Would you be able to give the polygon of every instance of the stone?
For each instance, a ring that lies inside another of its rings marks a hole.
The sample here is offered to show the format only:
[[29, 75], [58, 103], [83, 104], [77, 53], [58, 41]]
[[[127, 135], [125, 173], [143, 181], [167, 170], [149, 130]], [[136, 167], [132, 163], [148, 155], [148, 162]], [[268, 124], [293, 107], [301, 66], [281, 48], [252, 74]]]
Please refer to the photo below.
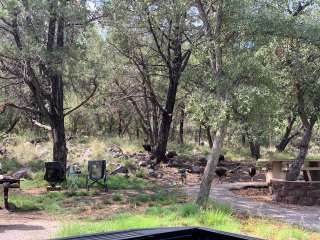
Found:
[[30, 178], [30, 169], [26, 168], [24, 169], [22, 169], [12, 174], [12, 177], [16, 179], [26, 178]]
[[147, 167], [148, 165], [149, 164], [145, 161], [139, 161], [138, 164], [138, 166], [143, 167]]
[[199, 162], [201, 166], [206, 166], [207, 162], [207, 158], [204, 156], [199, 158]]
[[123, 174], [128, 174], [129, 171], [128, 170], [125, 166], [119, 165], [118, 166], [110, 175]]
[[0, 146], [0, 155], [3, 155], [7, 152], [5, 147], [4, 146]]
[[194, 165], [192, 165], [188, 172], [193, 173], [199, 174], [204, 172], [204, 168], [200, 166]]
[[168, 151], [166, 154], [166, 156], [168, 159], [178, 156], [176, 152], [177, 151]]

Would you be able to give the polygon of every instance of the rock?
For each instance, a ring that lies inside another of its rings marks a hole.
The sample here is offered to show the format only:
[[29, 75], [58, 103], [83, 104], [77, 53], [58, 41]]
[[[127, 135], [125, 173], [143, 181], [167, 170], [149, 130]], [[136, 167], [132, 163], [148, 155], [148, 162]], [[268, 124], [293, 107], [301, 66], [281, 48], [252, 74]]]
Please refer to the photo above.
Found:
[[150, 169], [149, 168], [148, 175], [151, 177], [157, 178], [158, 175], [157, 174], [155, 171], [156, 170]]
[[200, 160], [198, 160], [201, 166], [206, 166], [207, 162], [207, 158], [204, 156], [203, 156], [198, 159]]
[[149, 144], [144, 144], [142, 145], [145, 151], [150, 152], [152, 151], [153, 145]]
[[81, 167], [78, 163], [74, 163], [74, 164], [67, 166], [67, 173], [70, 175], [81, 174]]
[[191, 165], [190, 164], [186, 164], [185, 161], [182, 160], [176, 157], [169, 159], [168, 160], [167, 166], [170, 167], [183, 168], [190, 169], [191, 167]]
[[92, 150], [88, 148], [89, 149], [86, 149], [80, 158], [80, 162], [84, 162], [88, 157], [92, 155]]
[[123, 156], [123, 150], [120, 148], [121, 147], [115, 144], [112, 144], [110, 148], [108, 150], [111, 154], [113, 157], [118, 158]]
[[147, 167], [148, 165], [149, 164], [145, 161], [139, 161], [138, 164], [138, 166], [143, 167]]
[[16, 179], [26, 178], [30, 178], [30, 169], [26, 168], [24, 169], [22, 169], [12, 174], [12, 177]]
[[218, 162], [222, 162], [226, 160], [225, 159], [224, 155], [220, 154], [219, 157]]
[[129, 171], [128, 170], [125, 166], [120, 165], [109, 175], [124, 174], [128, 174]]
[[167, 166], [170, 167], [177, 167], [179, 168], [184, 166], [184, 164], [180, 159], [176, 158], [170, 158], [169, 157]]
[[176, 151], [169, 151], [166, 153], [166, 157], [169, 159], [177, 156], [177, 155]]
[[193, 173], [199, 174], [204, 172], [204, 167], [199, 166], [195, 165], [192, 165], [190, 169], [189, 168], [188, 172]]
[[3, 155], [7, 152], [5, 147], [4, 146], [0, 146], [0, 155]]

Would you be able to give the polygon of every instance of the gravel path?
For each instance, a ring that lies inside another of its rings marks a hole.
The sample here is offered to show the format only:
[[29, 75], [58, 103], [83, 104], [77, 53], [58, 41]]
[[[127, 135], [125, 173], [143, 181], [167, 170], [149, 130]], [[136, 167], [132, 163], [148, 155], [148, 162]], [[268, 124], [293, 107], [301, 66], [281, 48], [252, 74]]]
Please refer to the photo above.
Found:
[[[257, 186], [258, 185], [262, 186], [266, 183], [245, 183], [236, 183], [224, 184], [216, 185], [211, 191], [210, 196], [218, 202], [223, 203], [229, 203], [233, 209], [239, 212], [253, 216], [276, 219], [290, 224], [295, 224], [307, 229], [320, 232], [320, 207], [295, 206], [292, 205], [288, 206], [284, 206], [276, 204], [261, 202], [257, 202], [235, 194], [230, 190], [241, 189], [247, 186], [253, 185]], [[198, 191], [199, 187], [198, 186], [194, 187], [189, 187], [186, 189], [188, 194], [191, 196], [195, 196]]]
[[55, 232], [58, 231], [59, 223], [53, 219], [45, 218], [40, 214], [34, 213], [36, 214], [11, 213], [4, 210], [0, 210], [0, 240], [39, 240], [48, 239], [54, 237]]

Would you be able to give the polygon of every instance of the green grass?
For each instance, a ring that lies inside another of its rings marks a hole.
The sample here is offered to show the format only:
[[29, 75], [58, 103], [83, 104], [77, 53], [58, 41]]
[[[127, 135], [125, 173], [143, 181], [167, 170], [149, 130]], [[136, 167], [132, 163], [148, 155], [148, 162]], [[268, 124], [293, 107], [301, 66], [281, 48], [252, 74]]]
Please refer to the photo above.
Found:
[[249, 159], [253, 159], [251, 157], [249, 148], [246, 148], [241, 147], [237, 148], [225, 148], [224, 150], [224, 154], [226, 158], [226, 159], [236, 161]]
[[65, 223], [58, 232], [57, 236], [64, 237], [86, 234], [121, 230], [145, 228], [162, 227], [189, 226], [200, 226], [228, 232], [239, 233], [269, 239], [285, 240], [289, 239], [294, 240], [314, 240], [319, 239], [320, 235], [315, 233], [308, 232], [296, 227], [276, 222], [258, 219], [241, 220], [232, 215], [232, 210], [228, 207], [224, 205], [221, 206], [213, 204], [207, 209], [201, 209], [192, 203], [178, 205], [176, 204], [167, 207], [159, 206], [149, 207], [144, 213], [138, 214], [129, 214], [131, 213], [122, 214], [100, 221], [90, 221], [71, 223]]
[[[88, 233], [104, 232], [109, 231], [130, 229], [139, 228], [164, 227], [167, 226], [204, 226], [227, 231], [240, 232], [240, 223], [232, 217], [230, 213], [212, 209], [202, 210], [194, 204], [189, 203], [184, 205], [172, 205], [168, 207], [157, 206], [149, 208], [142, 214], [121, 214], [112, 218], [97, 222], [76, 223], [70, 224], [65, 224], [59, 232], [57, 236], [70, 236]], [[203, 217], [205, 213], [207, 217]]]
[[175, 204], [179, 201], [179, 197], [177, 193], [179, 191], [166, 191], [157, 189], [155, 192], [151, 193], [141, 193], [137, 195], [128, 197], [128, 202], [131, 204], [139, 206], [145, 203], [148, 203], [152, 205], [166, 205]]
[[34, 196], [32, 195], [23, 195], [11, 194], [10, 197], [10, 203], [12, 203], [17, 207], [16, 211], [27, 211], [44, 210], [51, 213], [59, 213], [63, 211], [62, 202], [65, 197], [64, 193], [60, 192], [49, 192], [51, 193], [47, 193], [39, 195]]

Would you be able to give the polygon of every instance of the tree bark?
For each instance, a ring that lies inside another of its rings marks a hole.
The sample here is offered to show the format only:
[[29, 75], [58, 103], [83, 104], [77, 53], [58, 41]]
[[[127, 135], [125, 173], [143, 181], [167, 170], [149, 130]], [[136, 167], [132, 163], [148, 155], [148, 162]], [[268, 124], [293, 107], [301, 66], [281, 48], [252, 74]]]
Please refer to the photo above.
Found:
[[246, 138], [245, 134], [241, 134], [241, 143], [244, 148], [246, 145]]
[[260, 144], [256, 141], [251, 140], [250, 139], [249, 144], [251, 155], [251, 157], [255, 158], [257, 160], [261, 157], [260, 150]]
[[213, 145], [213, 141], [211, 133], [211, 127], [207, 126], [206, 125], [206, 130], [208, 142], [210, 149], [212, 149]]
[[64, 170], [66, 170], [67, 160], [67, 156], [68, 150], [66, 144], [65, 131], [64, 122], [64, 118], [56, 118], [52, 123], [52, 128], [53, 148], [53, 161], [56, 161], [61, 163], [64, 168]]
[[[53, 161], [57, 161], [61, 163], [66, 171], [67, 160], [67, 156], [68, 150], [66, 144], [65, 130], [64, 115], [64, 94], [62, 73], [53, 66], [52, 65], [50, 70], [51, 76], [51, 92], [52, 90], [50, 105], [50, 112], [49, 117], [52, 130], [53, 146]], [[64, 45], [64, 24], [65, 24], [63, 16], [60, 16], [57, 23], [57, 49], [63, 50]], [[58, 60], [62, 67], [63, 60], [59, 57]], [[53, 42], [52, 45], [48, 46], [48, 50], [51, 51], [53, 46]]]
[[202, 135], [202, 126], [200, 123], [198, 133], [198, 145], [202, 144], [201, 143]]
[[180, 109], [180, 114], [179, 129], [179, 144], [184, 144], [184, 123], [185, 115], [184, 104]]
[[157, 160], [157, 163], [161, 162], [161, 160], [166, 160], [165, 154], [166, 152], [170, 129], [174, 107], [175, 103], [179, 77], [174, 77], [176, 78], [171, 79], [167, 93], [166, 103], [166, 107], [162, 114], [162, 118], [160, 126], [160, 128], [158, 136], [158, 141], [155, 152], [154, 154]]
[[287, 124], [285, 132], [280, 142], [276, 147], [276, 148], [278, 152], [282, 152], [284, 151], [286, 147], [292, 139], [298, 135], [299, 135], [299, 132], [294, 133], [291, 137], [290, 135], [292, 131], [293, 126], [296, 120], [296, 117], [292, 117], [291, 119], [289, 116], [288, 121], [288, 126]]
[[215, 137], [213, 142], [212, 153], [208, 161], [201, 181], [200, 188], [197, 198], [196, 203], [199, 205], [206, 205], [210, 193], [212, 182], [214, 178], [215, 174], [215, 170], [218, 162], [219, 156], [223, 147], [224, 137], [225, 139], [227, 121], [226, 121], [221, 124], [221, 125], [216, 133]]
[[299, 148], [299, 152], [296, 160], [292, 164], [286, 177], [287, 181], [296, 181], [300, 174], [300, 172], [305, 160], [308, 153], [309, 145], [312, 135], [313, 127], [316, 121], [316, 119], [312, 119], [311, 118], [309, 126], [304, 126], [303, 135], [302, 139], [301, 140]]
[[[222, 33], [223, 13], [223, 5], [224, 1], [222, 0], [215, 1], [214, 5], [215, 11], [213, 18], [208, 15], [208, 11], [201, 0], [197, 0], [196, 2], [199, 13], [205, 30], [205, 34], [207, 38], [207, 46], [209, 50], [210, 63], [211, 67], [211, 72], [213, 77], [217, 82], [222, 81], [223, 60], [222, 55], [222, 41], [221, 37]], [[205, 205], [207, 202], [209, 197], [212, 181], [215, 174], [215, 170], [221, 150], [223, 146], [228, 121], [227, 119], [222, 122], [217, 131], [214, 138], [211, 157], [208, 161], [202, 179], [199, 192], [196, 201], [198, 205]], [[222, 104], [225, 100], [225, 89], [217, 87], [216, 92], [216, 97]], [[214, 6], [211, 5], [207, 8], [211, 8]]]

